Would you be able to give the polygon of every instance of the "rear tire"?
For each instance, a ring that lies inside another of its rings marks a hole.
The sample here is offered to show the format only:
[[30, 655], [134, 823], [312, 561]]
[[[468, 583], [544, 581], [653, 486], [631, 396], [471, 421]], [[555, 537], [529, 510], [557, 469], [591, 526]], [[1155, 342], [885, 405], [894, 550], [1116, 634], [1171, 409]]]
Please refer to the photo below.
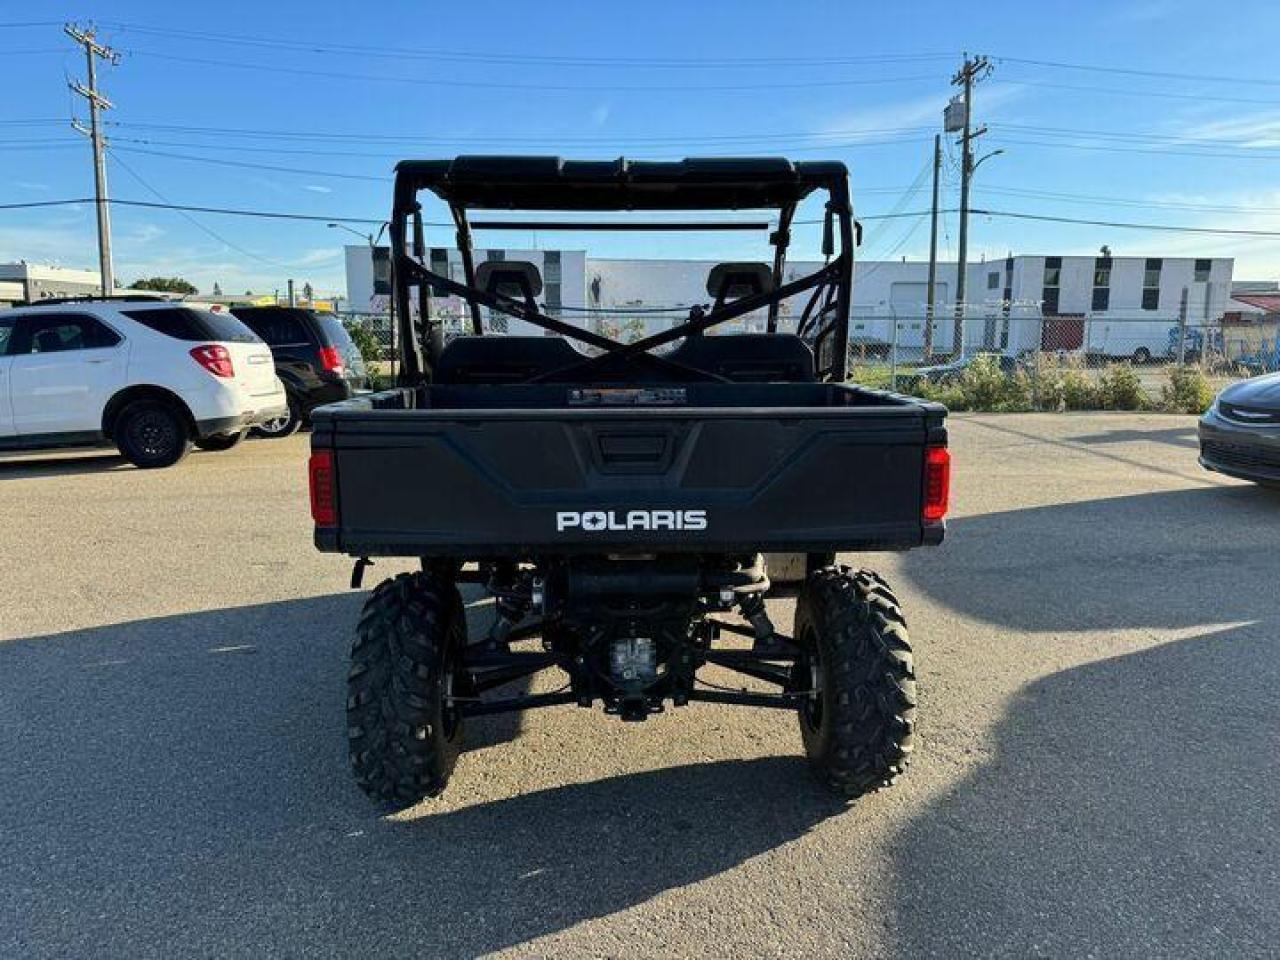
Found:
[[388, 808], [401, 809], [442, 793], [452, 772], [463, 738], [463, 722], [447, 699], [453, 691], [454, 666], [466, 640], [466, 621], [460, 594], [453, 582], [425, 573], [411, 573], [381, 582], [365, 604], [351, 653], [347, 706], [350, 761], [357, 784], [371, 799]]
[[155, 400], [140, 400], [129, 404], [117, 417], [113, 430], [113, 435], [121, 455], [139, 469], [152, 469], [172, 466], [185, 457], [190, 450], [189, 427], [181, 412], [169, 404]]
[[270, 439], [278, 439], [291, 436], [300, 430], [303, 424], [302, 413], [291, 399], [289, 403], [287, 416], [277, 418], [255, 426], [252, 431], [255, 436]]
[[1134, 352], [1131, 359], [1134, 364], [1142, 365], [1150, 363], [1152, 356], [1150, 350], [1145, 347], [1138, 347]]
[[202, 438], [198, 438], [193, 441], [195, 446], [202, 450], [213, 452], [224, 451], [236, 446], [245, 438], [246, 431], [242, 430], [231, 434], [217, 434]]
[[793, 675], [794, 690], [816, 690], [800, 711], [800, 726], [806, 754], [819, 781], [831, 791], [849, 800], [889, 784], [906, 768], [912, 750], [916, 696], [913, 662], [904, 619], [897, 601], [884, 580], [872, 572], [832, 566], [815, 572], [807, 581], [797, 603], [795, 637], [803, 652]]

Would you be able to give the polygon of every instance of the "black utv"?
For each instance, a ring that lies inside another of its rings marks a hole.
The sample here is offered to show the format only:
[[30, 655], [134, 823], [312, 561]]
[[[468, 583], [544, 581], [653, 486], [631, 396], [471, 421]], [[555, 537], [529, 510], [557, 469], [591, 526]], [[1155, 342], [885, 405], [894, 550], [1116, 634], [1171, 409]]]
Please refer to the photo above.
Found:
[[[398, 164], [391, 224], [393, 300], [403, 361], [397, 388], [316, 409], [309, 476], [317, 547], [357, 557], [353, 586], [371, 557], [421, 557], [421, 570], [379, 583], [364, 607], [352, 650], [347, 704], [351, 762], [359, 786], [380, 803], [403, 807], [445, 789], [470, 717], [565, 704], [603, 709], [627, 722], [700, 701], [794, 712], [811, 765], [824, 785], [847, 799], [890, 782], [909, 761], [916, 699], [912, 657], [900, 604], [878, 574], [836, 564], [837, 551], [902, 550], [942, 542], [950, 479], [943, 406], [845, 382], [855, 233], [845, 165], [772, 159], [575, 162], [548, 157], [463, 157]], [[589, 306], [574, 315], [547, 303], [536, 264], [495, 259], [474, 263], [472, 230], [761, 230], [772, 247], [771, 263], [722, 263], [708, 271], [705, 302], [687, 307], [672, 325], [625, 343], [608, 336]], [[420, 196], [431, 192], [451, 213], [462, 261], [456, 279], [428, 254]], [[801, 277], [787, 272], [786, 257], [798, 209], [817, 208], [824, 264]], [[495, 617], [485, 636], [468, 637], [459, 585], [480, 585], [494, 598]], [[560, 670], [564, 685], [556, 691], [503, 695], [499, 688], [544, 670]], [[431, 307], [435, 296], [465, 303], [466, 333], [450, 330]], [[770, 617], [771, 597], [798, 596], [794, 626], [786, 631]], [[511, 317], [551, 335], [500, 335]], [[512, 211], [566, 211], [559, 218], [511, 219]], [[726, 220], [723, 211], [765, 211], [761, 221]], [[750, 317], [757, 332], [713, 334]], [[501, 219], [471, 220], [475, 211], [502, 211]]]

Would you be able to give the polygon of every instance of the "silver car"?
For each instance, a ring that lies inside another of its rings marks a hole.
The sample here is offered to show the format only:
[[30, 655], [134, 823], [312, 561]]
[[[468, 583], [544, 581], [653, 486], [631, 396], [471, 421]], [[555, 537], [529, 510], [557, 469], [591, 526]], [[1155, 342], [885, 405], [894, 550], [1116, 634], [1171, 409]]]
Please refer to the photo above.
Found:
[[1206, 468], [1223, 474], [1272, 486], [1280, 486], [1280, 373], [1273, 373], [1236, 383], [1224, 389], [1199, 422], [1200, 462]]

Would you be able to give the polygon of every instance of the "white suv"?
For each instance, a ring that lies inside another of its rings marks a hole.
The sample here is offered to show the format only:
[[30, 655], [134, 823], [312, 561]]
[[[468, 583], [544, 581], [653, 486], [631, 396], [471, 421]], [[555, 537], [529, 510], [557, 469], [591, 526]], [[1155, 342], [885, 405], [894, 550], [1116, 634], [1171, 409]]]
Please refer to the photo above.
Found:
[[194, 445], [217, 451], [236, 445], [250, 427], [288, 414], [287, 398], [275, 371], [271, 350], [233, 315], [161, 300], [121, 297], [47, 302], [0, 312], [0, 450], [100, 444], [112, 440], [125, 458], [140, 468], [172, 466]]

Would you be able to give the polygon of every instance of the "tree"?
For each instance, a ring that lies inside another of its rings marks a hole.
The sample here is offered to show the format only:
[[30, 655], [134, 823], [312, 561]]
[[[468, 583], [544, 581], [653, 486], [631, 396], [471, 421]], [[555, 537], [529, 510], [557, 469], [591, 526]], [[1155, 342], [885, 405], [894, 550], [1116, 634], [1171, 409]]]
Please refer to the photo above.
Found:
[[304, 300], [309, 303], [313, 302], [313, 295], [314, 293], [312, 285], [307, 281], [303, 286], [302, 291]]
[[136, 280], [129, 289], [177, 293], [185, 295], [193, 295], [199, 292], [195, 285], [180, 277], [153, 277]]
[[216, 297], [220, 297], [223, 295], [222, 290], [219, 284], [215, 281], [212, 291], [212, 296]]

